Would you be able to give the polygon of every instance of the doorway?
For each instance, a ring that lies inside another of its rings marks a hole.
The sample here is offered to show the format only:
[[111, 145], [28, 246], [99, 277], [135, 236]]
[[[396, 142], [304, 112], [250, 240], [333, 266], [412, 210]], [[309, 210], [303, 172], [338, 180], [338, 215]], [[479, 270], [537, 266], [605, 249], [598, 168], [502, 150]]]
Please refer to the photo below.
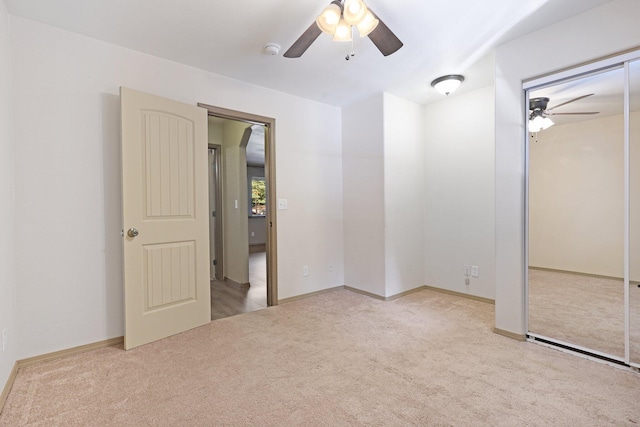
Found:
[[617, 61], [612, 60], [583, 67], [572, 75], [569, 71], [525, 84], [530, 129], [527, 144], [526, 241], [527, 327], [529, 339], [569, 349], [617, 364], [640, 367], [640, 261], [640, 221], [636, 212], [640, 209], [640, 115], [640, 54], [636, 52]]
[[275, 193], [275, 148], [273, 131], [275, 126], [274, 119], [202, 104], [197, 105], [208, 110], [209, 118], [210, 223], [212, 320], [261, 309], [277, 304], [276, 259], [276, 228], [274, 207]]

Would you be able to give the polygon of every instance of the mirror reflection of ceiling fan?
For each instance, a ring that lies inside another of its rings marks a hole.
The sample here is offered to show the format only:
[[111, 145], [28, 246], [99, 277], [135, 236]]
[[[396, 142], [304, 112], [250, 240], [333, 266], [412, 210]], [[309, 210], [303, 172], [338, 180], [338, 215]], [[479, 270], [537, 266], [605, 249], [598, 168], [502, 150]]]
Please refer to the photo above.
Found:
[[[385, 57], [401, 48], [403, 44], [375, 13], [361, 0], [333, 0], [322, 12], [311, 25], [283, 55], [288, 58], [299, 58], [319, 36], [323, 32], [332, 36], [334, 41], [351, 41], [356, 28], [361, 37], [369, 36], [369, 38]], [[344, 58], [348, 60], [354, 55], [353, 50]]]
[[538, 132], [549, 128], [554, 125], [554, 122], [548, 117], [554, 115], [591, 115], [600, 113], [598, 112], [550, 112], [553, 110], [564, 105], [595, 95], [592, 93], [577, 97], [549, 108], [547, 108], [550, 99], [546, 97], [533, 98], [529, 100], [529, 108], [530, 112], [529, 117], [529, 132]]

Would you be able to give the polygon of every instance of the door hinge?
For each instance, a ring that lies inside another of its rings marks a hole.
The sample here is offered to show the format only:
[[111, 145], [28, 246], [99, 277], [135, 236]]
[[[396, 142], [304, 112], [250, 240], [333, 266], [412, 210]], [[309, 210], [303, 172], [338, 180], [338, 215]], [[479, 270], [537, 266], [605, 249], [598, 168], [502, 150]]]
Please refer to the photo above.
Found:
[[215, 219], [216, 215], [216, 211], [212, 211], [212, 217], [214, 217]]
[[215, 259], [213, 261], [212, 260], [213, 266], [217, 266], [217, 259]]

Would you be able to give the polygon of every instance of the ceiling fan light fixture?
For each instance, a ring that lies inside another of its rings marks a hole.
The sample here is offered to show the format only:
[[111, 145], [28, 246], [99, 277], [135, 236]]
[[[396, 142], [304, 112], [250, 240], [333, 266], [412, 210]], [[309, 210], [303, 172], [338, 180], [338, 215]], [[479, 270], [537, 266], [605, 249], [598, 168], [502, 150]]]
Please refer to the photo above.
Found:
[[367, 11], [367, 12], [361, 22], [357, 26], [358, 31], [361, 37], [364, 37], [368, 35], [376, 28], [380, 21], [373, 15], [371, 11]]
[[549, 128], [555, 124], [550, 118], [543, 116], [541, 110], [537, 110], [532, 113], [532, 117], [529, 121], [529, 131], [535, 133]]
[[[334, 41], [352, 41], [356, 26], [362, 37], [367, 36], [383, 56], [387, 57], [402, 48], [404, 44], [384, 23], [376, 14], [367, 7], [363, 0], [333, 0], [316, 18], [283, 55], [286, 58], [300, 58], [322, 33], [332, 35]], [[354, 24], [350, 25], [344, 20], [345, 6], [348, 4], [347, 17], [351, 11], [354, 15], [358, 12], [362, 14], [362, 18]], [[353, 45], [350, 52], [346, 57], [346, 60], [355, 55]]]
[[431, 86], [435, 88], [439, 92], [447, 96], [456, 90], [464, 80], [464, 77], [461, 75], [446, 75], [436, 79], [431, 82]]
[[341, 19], [342, 10], [339, 5], [334, 2], [325, 8], [321, 14], [317, 17], [316, 22], [319, 29], [323, 32], [327, 34], [333, 35], [336, 31], [338, 25]]
[[346, 22], [343, 18], [341, 18], [336, 28], [333, 38], [334, 41], [352, 41], [352, 27], [348, 24]]
[[343, 16], [347, 24], [352, 25], [357, 25], [363, 20], [365, 16], [368, 11], [366, 4], [361, 0], [346, 0], [344, 5]]

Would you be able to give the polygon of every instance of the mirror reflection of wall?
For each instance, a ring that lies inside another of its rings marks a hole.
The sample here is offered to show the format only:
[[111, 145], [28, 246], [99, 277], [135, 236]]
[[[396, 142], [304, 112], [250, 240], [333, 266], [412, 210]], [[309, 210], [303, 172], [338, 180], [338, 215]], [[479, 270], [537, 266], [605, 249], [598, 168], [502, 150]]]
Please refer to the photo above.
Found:
[[[540, 99], [548, 98], [546, 108], [540, 114], [553, 121], [553, 125], [532, 135], [529, 150], [529, 330], [539, 335], [620, 358], [624, 357], [625, 346], [624, 309], [624, 120], [624, 68], [619, 68], [529, 92], [529, 98], [540, 104]], [[632, 269], [632, 276], [640, 281], [640, 263]]]

